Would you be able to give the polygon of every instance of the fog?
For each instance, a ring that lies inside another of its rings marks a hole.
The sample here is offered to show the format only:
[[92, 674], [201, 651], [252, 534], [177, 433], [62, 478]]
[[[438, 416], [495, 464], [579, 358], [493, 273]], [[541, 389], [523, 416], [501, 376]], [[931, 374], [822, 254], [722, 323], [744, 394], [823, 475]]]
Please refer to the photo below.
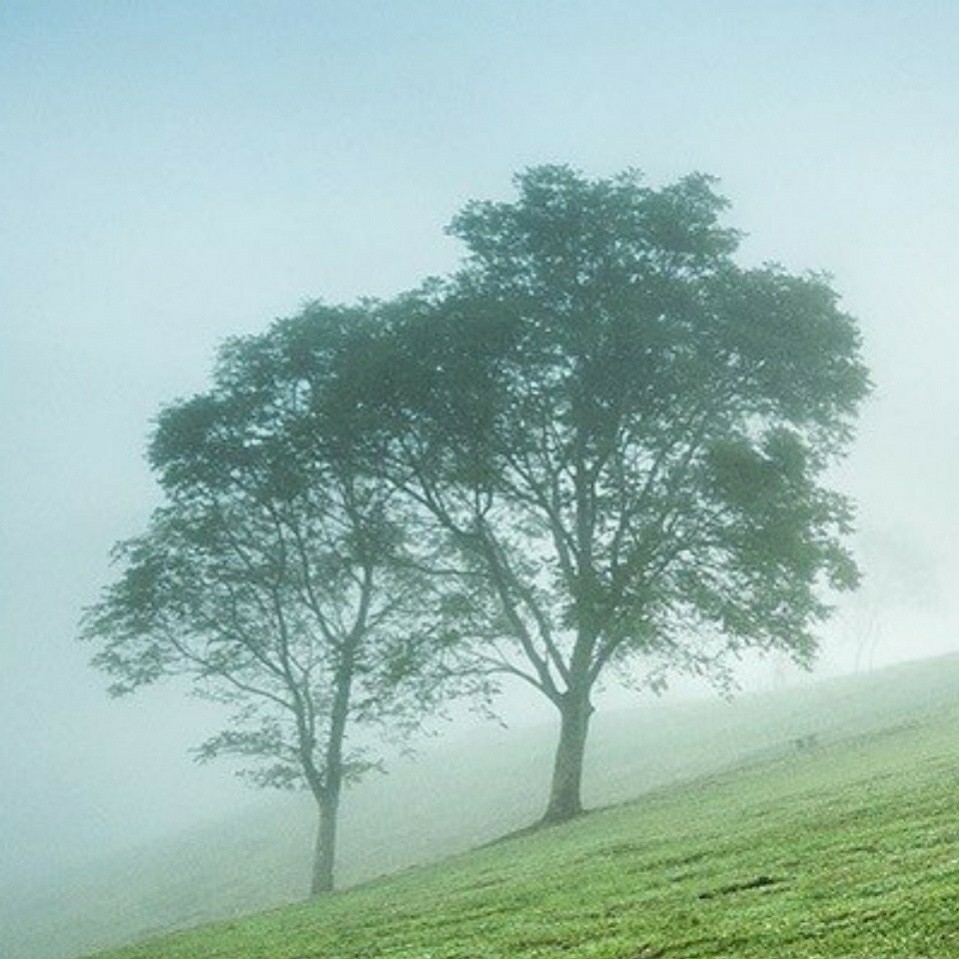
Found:
[[[0, 884], [55, 873], [72, 864], [259, 801], [222, 766], [195, 767], [186, 751], [216, 727], [217, 711], [166, 687], [120, 702], [110, 701], [76, 638], [77, 616], [108, 579], [110, 545], [140, 529], [158, 496], [142, 458], [151, 420], [163, 403], [205, 387], [216, 345], [227, 335], [257, 330], [316, 296], [331, 301], [390, 294], [453, 267], [460, 252], [442, 228], [466, 199], [508, 196], [512, 173], [533, 163], [567, 162], [599, 176], [638, 166], [655, 185], [696, 169], [715, 175], [732, 206], [727, 221], [746, 232], [743, 261], [777, 260], [791, 270], [828, 269], [848, 311], [860, 318], [875, 385], [854, 451], [836, 481], [860, 503], [857, 549], [867, 580], [824, 632], [819, 676], [959, 650], [954, 579], [959, 567], [957, 410], [955, 291], [959, 270], [958, 9], [943, 3], [822, 2], [799, 4], [682, 2], [330, 4], [326, 3], [76, 4], [14, 0], [0, 7], [0, 476], [3, 517], [0, 655]], [[746, 690], [801, 678], [780, 663], [748, 662], [740, 677]], [[550, 717], [518, 695], [502, 704], [505, 717], [518, 725]], [[681, 684], [673, 696], [704, 693]]]

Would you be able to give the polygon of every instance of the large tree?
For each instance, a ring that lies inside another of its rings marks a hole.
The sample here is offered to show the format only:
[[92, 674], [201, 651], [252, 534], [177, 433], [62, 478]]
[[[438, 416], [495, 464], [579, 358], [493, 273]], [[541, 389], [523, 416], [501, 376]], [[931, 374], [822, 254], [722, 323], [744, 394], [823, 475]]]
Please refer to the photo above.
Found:
[[[436, 619], [430, 617], [431, 586], [418, 571], [424, 544], [413, 546], [396, 493], [357, 468], [347, 423], [312, 424], [308, 456], [288, 425], [310, 405], [315, 386], [328, 380], [331, 366], [365, 319], [364, 310], [311, 307], [296, 321], [278, 323], [269, 334], [229, 342], [222, 350], [213, 389], [161, 412], [148, 455], [165, 497], [144, 534], [115, 548], [122, 575], [87, 613], [84, 635], [98, 646], [93, 662], [114, 678], [113, 693], [122, 694], [169, 676], [187, 676], [198, 693], [229, 704], [235, 709], [228, 726], [198, 749], [201, 760], [228, 754], [246, 761], [245, 773], [258, 785], [307, 788], [316, 801], [319, 818], [311, 892], [332, 889], [338, 812], [343, 785], [371, 766], [369, 751], [350, 744], [350, 729], [358, 723], [402, 730], [417, 722], [439, 689], [423, 657], [437, 661]], [[276, 390], [274, 372], [279, 367], [294, 373]]]
[[783, 651], [806, 664], [816, 650], [815, 627], [829, 613], [824, 590], [853, 588], [859, 574], [844, 544], [851, 525], [852, 504], [828, 486], [828, 469], [848, 448], [857, 411], [869, 388], [856, 325], [823, 275], [792, 275], [775, 265], [746, 269], [734, 261], [739, 235], [719, 223], [725, 205], [706, 176], [692, 175], [662, 189], [648, 189], [634, 173], [594, 181], [566, 167], [546, 166], [519, 175], [516, 202], [472, 202], [450, 227], [469, 252], [461, 271], [383, 309], [381, 331], [350, 356], [341, 381], [346, 409], [377, 409], [367, 436], [377, 470], [412, 502], [459, 555], [473, 600], [480, 580], [489, 603], [464, 604], [476, 669], [520, 677], [557, 707], [561, 728], [545, 821], [559, 821], [580, 813], [583, 759], [595, 688], [614, 669], [633, 682], [659, 683], [671, 670], [689, 670], [725, 683], [731, 660], [749, 648]]

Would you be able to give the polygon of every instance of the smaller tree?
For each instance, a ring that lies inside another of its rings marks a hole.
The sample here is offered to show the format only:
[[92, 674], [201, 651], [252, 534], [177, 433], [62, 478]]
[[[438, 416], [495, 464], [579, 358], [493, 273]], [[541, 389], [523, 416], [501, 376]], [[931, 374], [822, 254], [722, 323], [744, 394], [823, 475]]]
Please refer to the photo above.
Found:
[[[281, 322], [269, 335], [230, 342], [222, 351], [213, 390], [162, 412], [148, 454], [166, 498], [144, 534], [114, 548], [123, 573], [84, 616], [83, 637], [99, 646], [92, 662], [113, 678], [112, 693], [123, 694], [170, 676], [187, 676], [197, 693], [235, 708], [228, 727], [198, 747], [200, 761], [227, 754], [248, 762], [241, 772], [257, 785], [285, 788], [306, 786], [316, 801], [319, 819], [311, 889], [314, 894], [332, 890], [338, 812], [343, 785], [375, 765], [367, 750], [349, 745], [349, 727], [360, 723], [395, 732], [409, 729], [439, 693], [438, 620], [429, 621], [431, 585], [420, 573], [394, 493], [358, 471], [350, 450], [348, 423], [329, 423], [323, 435], [312, 429], [308, 454], [297, 445], [296, 433], [283, 428], [328, 373], [330, 359], [346, 344], [363, 311], [312, 307], [309, 344], [287, 334], [294, 328]], [[285, 352], [283, 367], [300, 371], [281, 393], [271, 389], [271, 371], [280, 361], [276, 351]], [[430, 656], [438, 664], [435, 674], [425, 667]]]

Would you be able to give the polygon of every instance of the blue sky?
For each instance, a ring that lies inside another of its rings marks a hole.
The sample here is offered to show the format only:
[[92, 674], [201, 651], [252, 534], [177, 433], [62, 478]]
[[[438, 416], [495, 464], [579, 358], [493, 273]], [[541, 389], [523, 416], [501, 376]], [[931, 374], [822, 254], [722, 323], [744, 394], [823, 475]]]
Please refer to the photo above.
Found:
[[887, 625], [880, 660], [959, 649], [949, 581], [959, 570], [959, 514], [952, 486], [959, 469], [956, 294], [959, 281], [959, 6], [950, 2], [741, 2], [343, 2], [6, 2], [0, 6], [0, 494], [4, 533], [0, 549], [0, 828], [19, 868], [43, 867], [123, 841], [129, 828], [156, 834], [241, 796], [223, 771], [193, 769], [183, 753], [211, 715], [164, 692], [124, 705], [109, 702], [74, 638], [77, 615], [109, 576], [106, 556], [112, 542], [139, 529], [156, 497], [141, 456], [150, 421], [164, 401], [204, 387], [215, 345], [229, 334], [258, 329], [313, 296], [334, 300], [398, 291], [453, 265], [458, 251], [442, 228], [466, 198], [508, 195], [513, 171], [538, 162], [568, 162], [599, 176], [638, 166], [657, 184], [695, 169], [715, 174], [732, 203], [729, 222], [746, 231], [743, 259], [832, 271], [847, 308], [861, 318], [877, 386], [855, 454], [838, 478], [861, 501], [862, 553], [872, 584], [829, 635], [823, 667], [848, 665], [846, 641], [861, 617], [877, 613]]

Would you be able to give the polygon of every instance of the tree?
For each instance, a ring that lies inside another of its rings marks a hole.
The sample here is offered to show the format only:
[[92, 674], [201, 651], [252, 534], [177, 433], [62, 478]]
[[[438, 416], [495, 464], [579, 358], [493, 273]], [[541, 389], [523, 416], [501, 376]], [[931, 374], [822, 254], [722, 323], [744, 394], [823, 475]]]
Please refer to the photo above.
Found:
[[[350, 746], [349, 731], [357, 723], [405, 732], [439, 694], [423, 657], [436, 655], [436, 621], [429, 618], [431, 586], [408, 560], [414, 554], [396, 493], [357, 470], [346, 423], [328, 423], [322, 434], [313, 428], [308, 457], [284, 425], [310, 402], [311, 392], [365, 319], [363, 309], [309, 307], [309, 343], [297, 339], [298, 323], [280, 321], [268, 335], [232, 341], [221, 352], [213, 389], [161, 412], [148, 455], [166, 498], [143, 535], [115, 547], [123, 574], [85, 614], [84, 636], [99, 647], [93, 663], [113, 677], [112, 693], [122, 694], [173, 675], [187, 676], [198, 693], [234, 707], [229, 726], [198, 748], [201, 761], [228, 754], [253, 763], [243, 771], [255, 784], [285, 788], [306, 786], [317, 803], [319, 822], [312, 880], [313, 894], [332, 889], [337, 820], [342, 788], [373, 765], [368, 750]], [[281, 393], [273, 389], [272, 372], [280, 365], [298, 371]]]
[[670, 672], [685, 669], [726, 684], [731, 661], [745, 649], [780, 650], [807, 664], [816, 650], [815, 627], [830, 612], [822, 590], [853, 588], [859, 573], [844, 543], [852, 524], [852, 503], [826, 485], [827, 469], [848, 449], [858, 408], [870, 388], [857, 329], [823, 275], [794, 276], [774, 264], [747, 270], [734, 262], [739, 236], [718, 222], [725, 205], [706, 176], [692, 175], [660, 190], [645, 187], [635, 173], [593, 181], [566, 167], [545, 166], [520, 174], [516, 202], [470, 202], [450, 227], [469, 251], [462, 270], [382, 309], [382, 326], [359, 354], [344, 354], [353, 406], [379, 410], [366, 437], [379, 472], [418, 507], [461, 558], [474, 595], [479, 578], [496, 609], [484, 621], [470, 620], [476, 669], [523, 679], [559, 710], [560, 733], [545, 821], [560, 821], [580, 813], [584, 754], [595, 689], [612, 670], [636, 683], [659, 686]]

